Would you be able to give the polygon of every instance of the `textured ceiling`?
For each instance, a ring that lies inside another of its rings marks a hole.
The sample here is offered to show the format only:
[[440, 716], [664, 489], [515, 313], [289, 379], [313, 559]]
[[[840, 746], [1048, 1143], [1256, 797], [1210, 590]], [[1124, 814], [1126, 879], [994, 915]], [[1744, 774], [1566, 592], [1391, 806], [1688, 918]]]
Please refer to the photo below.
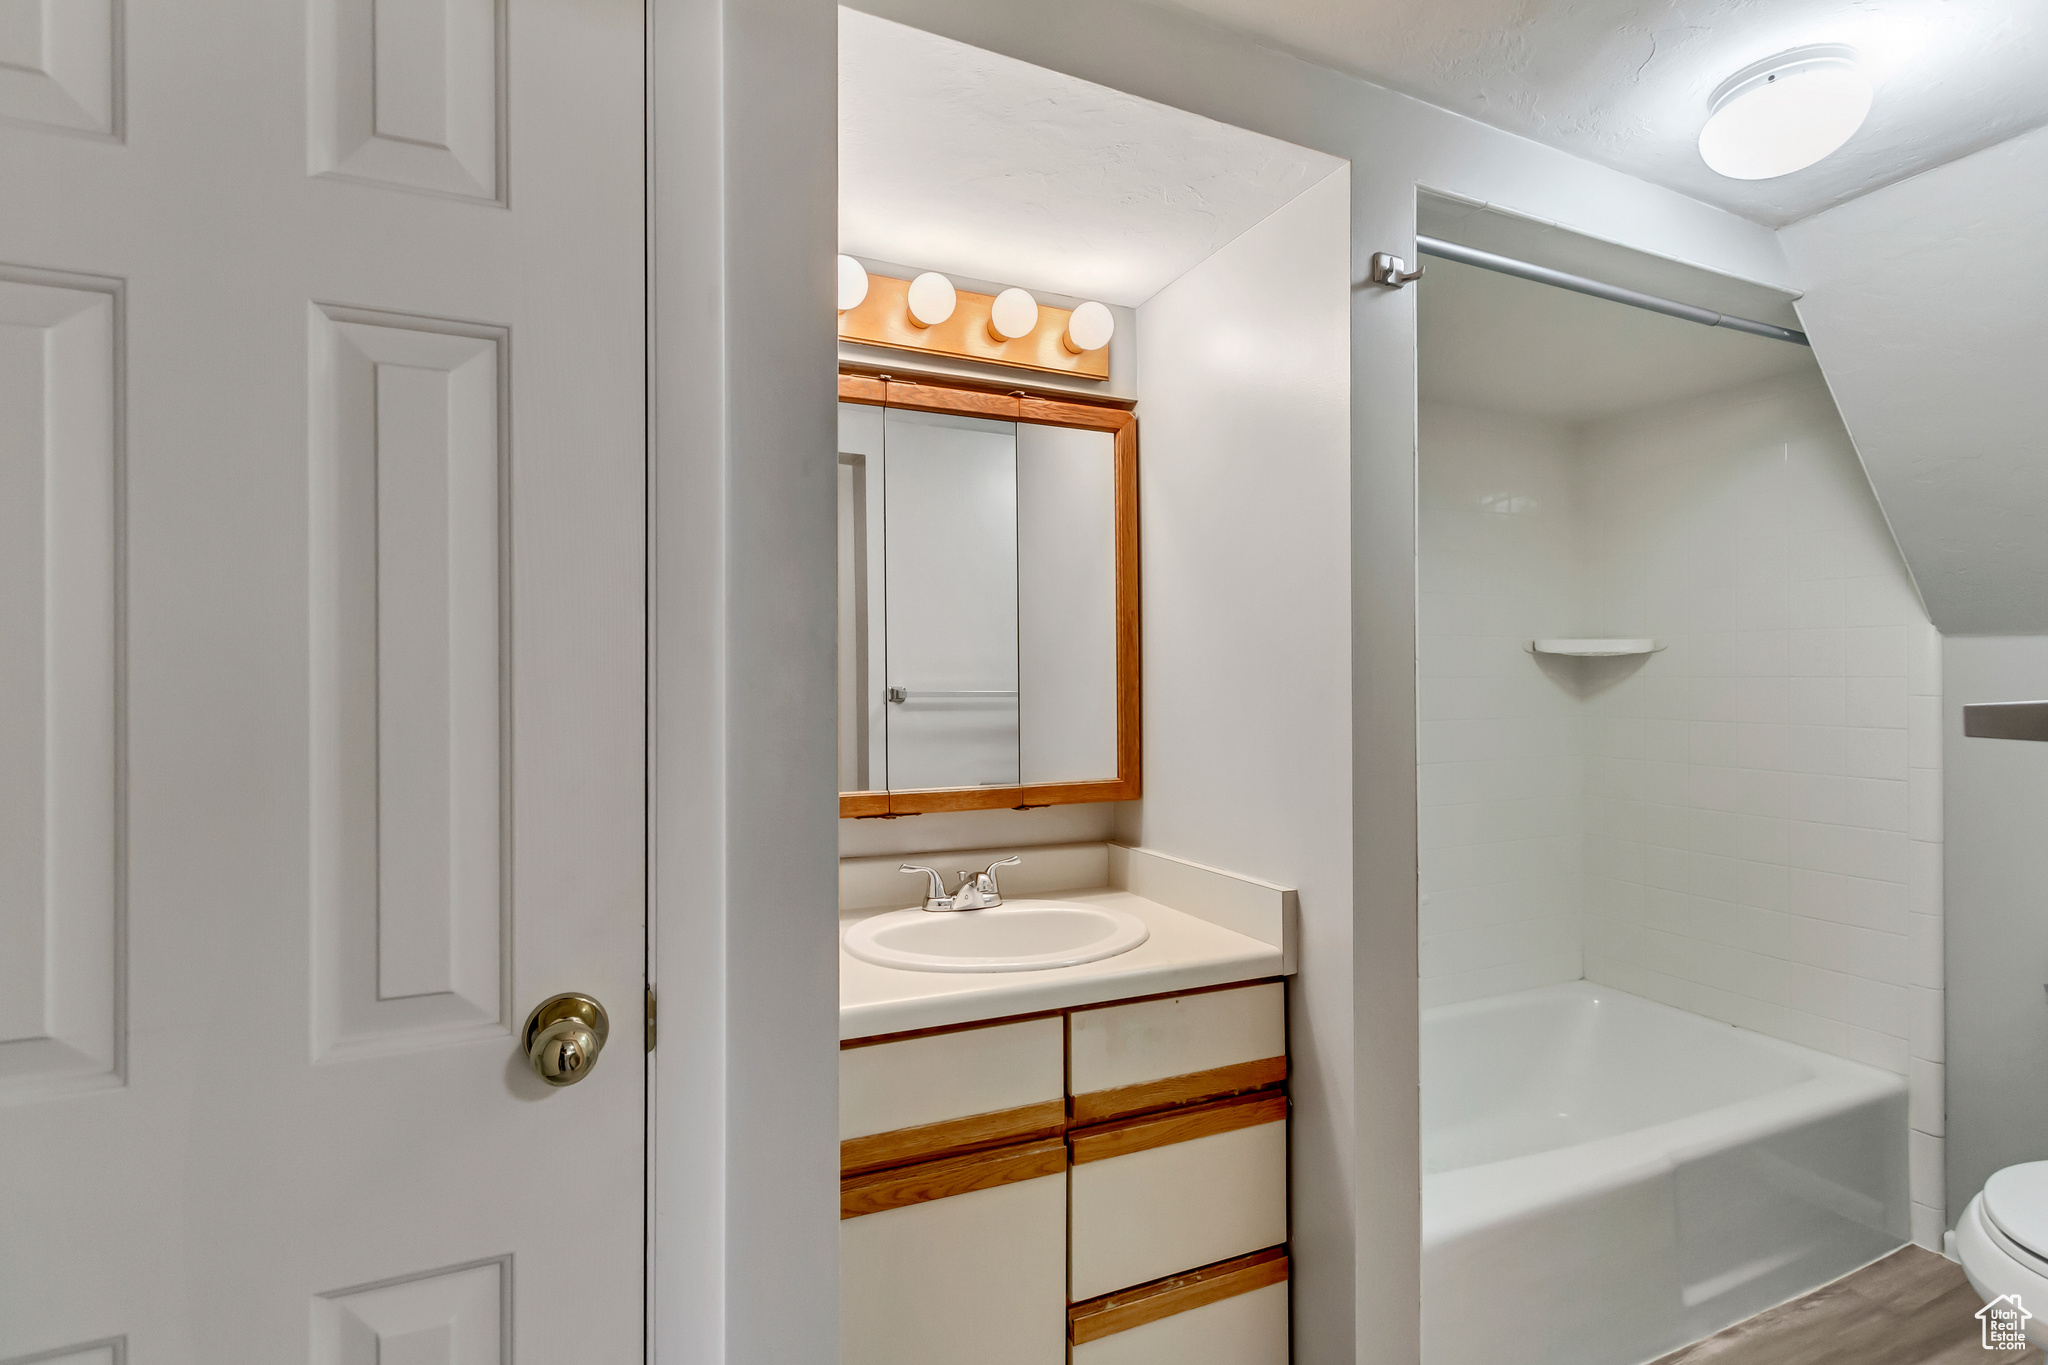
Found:
[[[1307, 57], [1776, 227], [2048, 122], [2048, 0], [1155, 0], [1198, 14]], [[1718, 177], [1699, 160], [1697, 138], [1711, 93], [1725, 77], [1755, 60], [1813, 42], [1856, 46], [1877, 88], [1869, 121], [1843, 149], [1812, 168], [1770, 181], [1742, 182]]]
[[1469, 266], [1433, 259], [1418, 286], [1418, 382], [1422, 401], [1577, 422], [1703, 394], [1783, 374], [1817, 372], [1813, 353], [1805, 347], [1693, 323]]
[[840, 14], [840, 249], [845, 253], [1134, 307], [1343, 163], [1338, 159], [842, 7]]

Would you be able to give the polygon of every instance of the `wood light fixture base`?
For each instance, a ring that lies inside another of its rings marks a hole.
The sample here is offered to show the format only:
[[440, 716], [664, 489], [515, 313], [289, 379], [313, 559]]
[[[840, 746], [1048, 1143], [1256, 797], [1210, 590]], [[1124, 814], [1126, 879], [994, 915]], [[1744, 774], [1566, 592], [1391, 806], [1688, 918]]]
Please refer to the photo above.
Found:
[[911, 320], [907, 300], [909, 281], [871, 274], [867, 296], [860, 305], [839, 314], [839, 337], [843, 341], [983, 362], [1043, 372], [1103, 380], [1109, 377], [1109, 347], [1077, 354], [1070, 352], [1063, 341], [1072, 311], [1040, 304], [1038, 326], [1026, 336], [1005, 342], [996, 340], [989, 328], [993, 296], [958, 290], [955, 312], [944, 322], [921, 328]]

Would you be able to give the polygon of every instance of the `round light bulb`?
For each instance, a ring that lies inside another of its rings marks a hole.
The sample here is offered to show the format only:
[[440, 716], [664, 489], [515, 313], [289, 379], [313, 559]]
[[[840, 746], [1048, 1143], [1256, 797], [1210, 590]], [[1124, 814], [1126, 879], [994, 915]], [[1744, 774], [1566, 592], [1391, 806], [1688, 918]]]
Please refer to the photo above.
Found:
[[1002, 291], [993, 299], [989, 322], [990, 335], [998, 342], [1006, 342], [1027, 336], [1037, 327], [1039, 307], [1032, 295], [1021, 288], [1010, 288]]
[[847, 255], [837, 255], [837, 310], [842, 313], [858, 306], [865, 300], [869, 289], [869, 277], [864, 267], [855, 259]]
[[913, 279], [908, 289], [907, 304], [910, 319], [917, 327], [929, 327], [946, 321], [953, 315], [957, 302], [957, 293], [950, 280], [936, 272], [926, 272]]
[[1771, 179], [1814, 165], [1844, 145], [1866, 120], [1874, 96], [1869, 80], [1857, 66], [1851, 49], [1831, 45], [1787, 52], [1739, 71], [1714, 92], [1710, 115], [1699, 136], [1700, 155], [1709, 167], [1725, 177], [1747, 180]]
[[1071, 353], [1082, 354], [1099, 349], [1109, 343], [1114, 333], [1114, 316], [1105, 305], [1093, 301], [1080, 304], [1072, 313], [1062, 339], [1065, 347]]

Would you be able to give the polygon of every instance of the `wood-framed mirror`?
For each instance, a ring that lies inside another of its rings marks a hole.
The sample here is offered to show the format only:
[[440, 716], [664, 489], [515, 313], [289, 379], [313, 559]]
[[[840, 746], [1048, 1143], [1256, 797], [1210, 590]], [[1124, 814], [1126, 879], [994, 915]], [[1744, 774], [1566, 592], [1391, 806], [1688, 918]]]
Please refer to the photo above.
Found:
[[839, 377], [839, 763], [842, 818], [1133, 800], [1141, 794], [1137, 453], [1137, 419], [1125, 405], [846, 370]]

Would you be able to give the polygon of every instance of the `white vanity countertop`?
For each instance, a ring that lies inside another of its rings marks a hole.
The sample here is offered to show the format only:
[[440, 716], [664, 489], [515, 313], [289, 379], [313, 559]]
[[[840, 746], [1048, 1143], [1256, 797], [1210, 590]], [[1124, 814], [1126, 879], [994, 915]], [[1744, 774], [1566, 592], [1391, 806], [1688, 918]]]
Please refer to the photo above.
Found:
[[1119, 908], [1143, 920], [1151, 934], [1145, 943], [1121, 955], [1069, 967], [1007, 973], [927, 972], [882, 967], [853, 958], [843, 947], [843, 933], [851, 925], [888, 909], [854, 911], [840, 916], [840, 1038], [844, 1040], [962, 1023], [1280, 975], [1285, 970], [1282, 949], [1126, 891], [1101, 887], [1093, 890], [1031, 893], [1034, 900], [1062, 900]]

